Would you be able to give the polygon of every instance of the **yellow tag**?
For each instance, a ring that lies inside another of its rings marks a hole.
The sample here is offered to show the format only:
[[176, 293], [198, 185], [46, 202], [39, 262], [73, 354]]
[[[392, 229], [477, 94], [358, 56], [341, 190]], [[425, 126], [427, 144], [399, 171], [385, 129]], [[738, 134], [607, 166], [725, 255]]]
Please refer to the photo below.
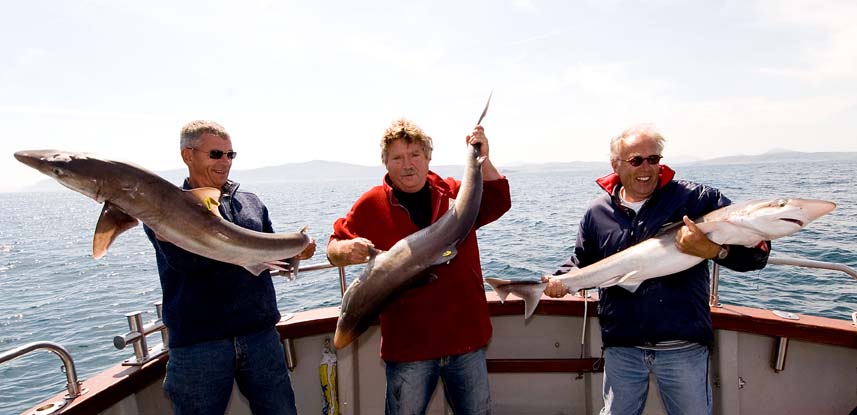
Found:
[[204, 202], [206, 207], [209, 211], [214, 211], [220, 204], [218, 201], [210, 197], [207, 197]]

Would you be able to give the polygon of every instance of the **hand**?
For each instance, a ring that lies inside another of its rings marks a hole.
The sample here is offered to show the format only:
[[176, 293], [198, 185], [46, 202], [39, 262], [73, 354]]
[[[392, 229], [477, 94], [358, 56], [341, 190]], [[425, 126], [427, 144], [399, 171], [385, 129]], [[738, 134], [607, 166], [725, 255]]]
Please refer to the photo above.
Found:
[[309, 259], [314, 255], [316, 248], [316, 241], [312, 238], [310, 238], [310, 241], [306, 248], [299, 254], [297, 255], [298, 259], [304, 260], [305, 259]]
[[708, 259], [715, 258], [719, 252], [721, 247], [717, 244], [709, 240], [705, 234], [696, 226], [696, 224], [685, 215], [683, 218], [685, 225], [680, 228], [676, 235], [676, 239], [675, 244], [679, 251], [686, 254]]
[[548, 284], [544, 292], [547, 296], [554, 298], [560, 298], [564, 296], [568, 293], [568, 289], [560, 280], [547, 275], [542, 276], [541, 281]]
[[344, 262], [344, 264], [358, 264], [367, 262], [369, 255], [369, 246], [374, 248], [374, 244], [366, 238], [359, 237], [349, 240], [338, 241], [338, 244], [336, 248], [336, 257], [340, 260], [336, 262]]
[[466, 136], [466, 142], [469, 144], [481, 144], [480, 151], [480, 155], [488, 159], [489, 153], [489, 146], [487, 137], [485, 136], [483, 127], [479, 125], [476, 125], [470, 135]]

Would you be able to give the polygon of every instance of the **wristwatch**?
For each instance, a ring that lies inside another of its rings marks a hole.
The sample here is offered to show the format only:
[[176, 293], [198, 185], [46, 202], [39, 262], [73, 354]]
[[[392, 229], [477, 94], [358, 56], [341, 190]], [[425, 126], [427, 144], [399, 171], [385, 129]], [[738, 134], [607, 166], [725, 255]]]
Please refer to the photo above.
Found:
[[716, 257], [716, 259], [717, 259], [721, 260], [726, 258], [729, 254], [729, 250], [727, 246], [723, 245], [721, 245], [718, 253]]

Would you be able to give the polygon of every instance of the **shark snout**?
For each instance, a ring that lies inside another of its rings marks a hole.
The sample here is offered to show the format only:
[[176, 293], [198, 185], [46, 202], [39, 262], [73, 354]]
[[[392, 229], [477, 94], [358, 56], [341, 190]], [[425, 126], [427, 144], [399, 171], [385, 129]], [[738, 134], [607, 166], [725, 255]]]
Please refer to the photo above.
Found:
[[40, 164], [41, 156], [42, 151], [19, 151], [14, 153], [14, 157], [20, 162], [30, 167], [38, 169], [38, 167], [41, 163]]
[[[792, 199], [790, 202], [800, 209], [804, 216], [801, 225], [802, 227], [818, 218], [827, 214], [834, 210], [837, 205], [831, 201], [811, 199]], [[799, 221], [799, 219], [794, 219]]]

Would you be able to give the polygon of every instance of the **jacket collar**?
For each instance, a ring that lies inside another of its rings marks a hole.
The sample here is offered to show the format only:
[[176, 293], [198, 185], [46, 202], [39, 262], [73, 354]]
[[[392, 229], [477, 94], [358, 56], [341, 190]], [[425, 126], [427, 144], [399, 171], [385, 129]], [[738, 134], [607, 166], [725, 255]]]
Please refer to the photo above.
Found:
[[[614, 172], [596, 179], [596, 183], [611, 196], [619, 189], [621, 183], [619, 175]], [[658, 174], [659, 178], [658, 189], [662, 188], [673, 179], [676, 172], [666, 165], [662, 164], [659, 167], [659, 172]]]
[[[222, 195], [234, 196], [234, 194], [237, 190], [239, 186], [238, 183], [231, 180], [227, 180], [222, 189], [221, 188]], [[191, 190], [192, 188], [188, 178], [185, 178], [184, 183], [183, 181], [182, 189], [187, 190]]]

